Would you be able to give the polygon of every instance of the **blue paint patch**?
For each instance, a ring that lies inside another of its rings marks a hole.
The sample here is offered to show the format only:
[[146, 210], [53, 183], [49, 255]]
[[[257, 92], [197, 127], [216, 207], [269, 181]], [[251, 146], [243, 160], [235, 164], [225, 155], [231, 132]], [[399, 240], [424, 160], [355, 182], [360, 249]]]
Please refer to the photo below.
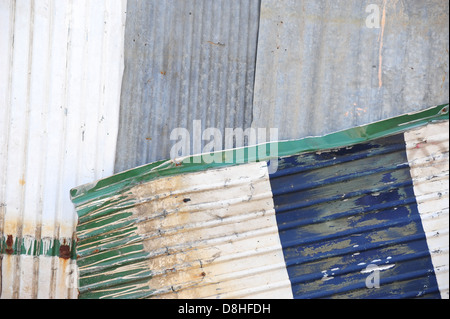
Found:
[[440, 298], [439, 291], [415, 198], [405, 148], [403, 133], [393, 136], [327, 152], [301, 154], [280, 159], [277, 172], [270, 175], [270, 179], [281, 243], [294, 297], [303, 298]]

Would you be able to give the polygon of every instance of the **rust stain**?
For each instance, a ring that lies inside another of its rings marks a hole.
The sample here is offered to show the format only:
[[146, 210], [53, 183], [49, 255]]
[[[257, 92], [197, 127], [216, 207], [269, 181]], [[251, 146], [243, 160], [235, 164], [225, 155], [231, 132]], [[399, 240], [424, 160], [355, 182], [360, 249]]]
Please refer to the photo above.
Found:
[[213, 45], [220, 46], [225, 46], [225, 44], [224, 43], [218, 42], [216, 43], [211, 41], [207, 41], [208, 43]]
[[149, 137], [146, 137], [147, 142], [148, 141], [151, 141], [153, 139]]
[[166, 71], [161, 71], [161, 73], [160, 71], [161, 75], [166, 75]]
[[8, 254], [13, 254], [13, 242], [14, 244], [13, 236], [11, 235], [7, 235], [6, 246], [6, 250], [4, 251]]
[[19, 184], [22, 186], [24, 186], [26, 182], [25, 179], [19, 179]]
[[71, 254], [71, 250], [69, 245], [63, 244], [62, 244], [59, 249], [59, 254], [60, 258], [67, 259], [69, 259]]

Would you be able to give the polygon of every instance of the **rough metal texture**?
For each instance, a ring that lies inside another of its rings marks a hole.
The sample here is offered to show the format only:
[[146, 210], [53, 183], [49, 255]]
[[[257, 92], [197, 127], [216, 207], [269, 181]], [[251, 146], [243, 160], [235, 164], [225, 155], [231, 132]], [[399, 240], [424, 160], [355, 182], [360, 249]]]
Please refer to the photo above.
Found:
[[170, 134], [173, 129], [179, 127], [185, 128], [192, 132], [193, 120], [202, 120], [202, 130], [208, 127], [217, 127], [224, 133], [224, 128], [246, 128], [251, 126], [253, 90], [260, 1], [256, 0], [231, 1], [227, 0], [213, 1], [196, 0], [152, 1], [133, 0], [128, 2], [125, 47], [125, 70], [122, 87], [120, 123], [115, 171], [120, 171], [157, 160], [169, 158], [171, 148], [175, 142], [170, 140]]
[[[275, 219], [266, 163], [261, 162], [162, 178], [146, 182], [145, 173], [132, 182], [117, 178], [121, 188], [103, 181], [99, 182], [105, 192], [98, 197], [82, 194], [77, 208], [80, 215], [77, 231], [78, 244], [77, 251], [80, 274], [80, 298], [288, 298], [292, 297]], [[86, 189], [97, 185], [88, 185]]]
[[[448, 81], [449, 55], [449, 2], [441, 0], [423, 0], [326, 1], [262, 0], [258, 43], [253, 113], [254, 117], [252, 127], [275, 127], [279, 129], [278, 135], [279, 139], [293, 139], [324, 134], [376, 121], [408, 112], [420, 110], [432, 105], [447, 103], [449, 98]], [[369, 27], [375, 12], [373, 6], [366, 9], [371, 4], [378, 7], [379, 28], [369, 28], [365, 23], [369, 16]]]

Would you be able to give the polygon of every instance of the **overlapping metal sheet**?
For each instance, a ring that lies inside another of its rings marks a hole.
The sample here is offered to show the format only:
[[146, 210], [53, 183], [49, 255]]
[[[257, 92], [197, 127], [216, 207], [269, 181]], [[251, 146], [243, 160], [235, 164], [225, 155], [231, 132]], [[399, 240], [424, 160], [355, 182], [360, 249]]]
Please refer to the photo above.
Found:
[[77, 298], [73, 237], [77, 217], [69, 197], [69, 190], [76, 185], [113, 174], [118, 118], [121, 78], [123, 70], [123, 45], [126, 2], [119, 0], [92, 1], [54, 0], [0, 0], [0, 262], [0, 298]]
[[[73, 189], [71, 195], [79, 215], [77, 252], [80, 275], [80, 298], [399, 298], [448, 298], [448, 234], [448, 202], [443, 201], [449, 189], [437, 191], [448, 179], [448, 105], [317, 138], [279, 143], [280, 156], [277, 171], [269, 174], [266, 153], [252, 163], [207, 165], [179, 159], [158, 162], [140, 167]], [[427, 196], [416, 189], [419, 184], [429, 191]], [[296, 153], [304, 145], [315, 150]]]
[[[210, 127], [218, 128], [224, 137], [225, 128], [240, 128], [245, 129], [251, 126], [252, 117], [253, 91], [259, 18], [260, 0], [217, 0], [213, 1], [179, 0], [170, 1], [150, 0], [128, 0], [125, 48], [125, 69], [122, 87], [120, 123], [115, 171], [118, 172], [155, 161], [169, 158], [171, 148], [179, 137], [172, 141], [170, 135], [173, 129], [180, 128], [186, 129], [193, 135], [193, 120], [201, 121], [201, 132]], [[199, 140], [200, 151], [191, 148], [189, 154], [200, 153], [207, 142]]]
[[449, 2], [442, 0], [421, 0], [327, 1], [263, 0], [261, 4], [261, 14], [258, 40], [252, 127], [277, 127], [279, 140], [318, 136], [365, 124], [440, 104], [449, 103]]

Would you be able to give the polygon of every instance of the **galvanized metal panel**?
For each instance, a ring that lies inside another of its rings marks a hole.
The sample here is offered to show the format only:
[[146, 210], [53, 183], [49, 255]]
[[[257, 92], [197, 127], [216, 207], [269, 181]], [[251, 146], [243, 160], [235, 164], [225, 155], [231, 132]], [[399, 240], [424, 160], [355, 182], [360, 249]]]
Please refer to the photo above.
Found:
[[110, 1], [34, 0], [0, 0], [0, 7], [0, 153], [0, 287], [0, 298], [77, 298], [76, 282], [71, 273], [76, 269], [73, 252], [73, 236], [77, 217], [68, 195], [73, 186], [109, 175], [113, 170], [117, 134], [121, 78], [123, 70], [123, 40], [126, 2], [119, 0]]
[[[277, 127], [279, 140], [302, 138], [308, 136], [318, 136], [422, 109], [432, 105], [449, 103], [449, 37], [449, 2], [441, 0], [389, 1], [385, 0], [365, 1], [354, 0], [326, 1], [262, 0], [258, 42], [252, 127]], [[378, 20], [378, 25], [371, 27]]]
[[[170, 158], [170, 148], [177, 142], [169, 139], [171, 131], [178, 127], [187, 129], [193, 134], [193, 120], [201, 120], [201, 131], [209, 127], [219, 128], [223, 137], [225, 128], [247, 128], [251, 125], [257, 37], [259, 20], [259, 0], [218, 1], [196, 0], [174, 0], [170, 1], [148, 0], [128, 0], [125, 48], [125, 70], [122, 88], [120, 122], [115, 172], [121, 171], [158, 160]], [[206, 143], [200, 140], [199, 144], [202, 149]], [[191, 154], [202, 152], [191, 149]]]

